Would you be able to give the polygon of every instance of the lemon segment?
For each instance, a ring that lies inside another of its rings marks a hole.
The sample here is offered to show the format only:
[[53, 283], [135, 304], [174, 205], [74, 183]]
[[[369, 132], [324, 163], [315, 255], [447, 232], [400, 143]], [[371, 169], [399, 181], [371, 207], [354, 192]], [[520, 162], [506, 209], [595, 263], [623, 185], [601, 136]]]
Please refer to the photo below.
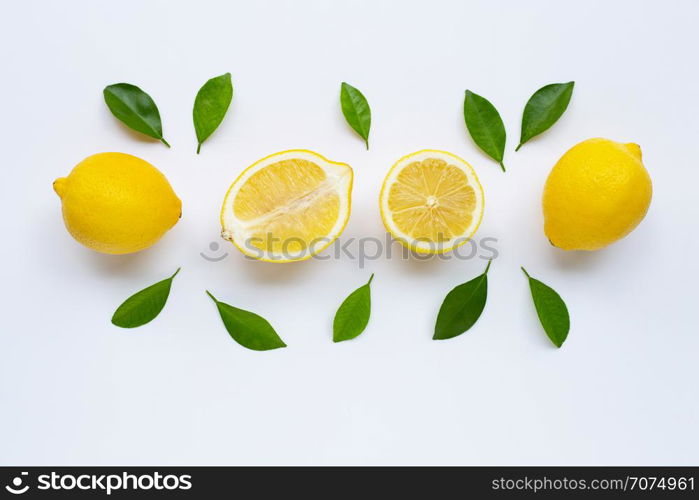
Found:
[[326, 248], [340, 235], [349, 219], [353, 173], [349, 165], [330, 161], [316, 153], [304, 150], [290, 150], [265, 157], [246, 169], [233, 183], [226, 194], [221, 212], [222, 237], [234, 243], [244, 254], [261, 260], [273, 262], [285, 262], [305, 260]]
[[482, 219], [484, 208], [484, 197], [481, 185], [474, 170], [466, 161], [450, 153], [434, 150], [422, 150], [402, 158], [392, 166], [383, 183], [379, 201], [382, 219], [386, 228], [393, 237], [409, 248], [421, 253], [444, 253], [466, 242], [476, 231]]
[[552, 169], [545, 184], [542, 203], [544, 216], [545, 234], [553, 245], [565, 250], [598, 250], [626, 236], [641, 222], [648, 210], [652, 196], [652, 185], [650, 177], [642, 162], [640, 146], [632, 143], [624, 144], [601, 138], [585, 140], [574, 146], [564, 154]]

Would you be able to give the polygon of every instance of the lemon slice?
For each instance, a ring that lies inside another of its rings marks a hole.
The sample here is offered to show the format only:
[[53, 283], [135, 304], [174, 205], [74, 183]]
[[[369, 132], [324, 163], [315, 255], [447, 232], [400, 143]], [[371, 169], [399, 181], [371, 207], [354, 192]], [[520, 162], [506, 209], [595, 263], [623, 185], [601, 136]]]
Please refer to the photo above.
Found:
[[421, 253], [444, 253], [465, 243], [476, 231], [482, 219], [484, 208], [484, 194], [476, 173], [466, 161], [450, 153], [434, 150], [423, 150], [403, 157], [394, 164], [385, 178], [380, 195], [380, 211], [385, 226], [393, 237], [409, 248]]
[[244, 254], [261, 260], [273, 262], [285, 262], [305, 260], [326, 248], [341, 234], [349, 218], [353, 172], [349, 165], [330, 161], [318, 154], [307, 150], [290, 150], [268, 156], [258, 161], [243, 171], [230, 187], [225, 197], [221, 213], [222, 237], [232, 242]]

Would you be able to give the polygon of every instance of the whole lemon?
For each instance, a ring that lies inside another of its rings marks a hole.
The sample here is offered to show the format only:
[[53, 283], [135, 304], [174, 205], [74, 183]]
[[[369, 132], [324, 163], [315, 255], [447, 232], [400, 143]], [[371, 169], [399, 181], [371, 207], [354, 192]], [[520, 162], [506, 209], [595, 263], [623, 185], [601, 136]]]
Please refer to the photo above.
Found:
[[178, 220], [181, 215], [181, 202], [162, 173], [146, 161], [124, 153], [100, 153], [89, 157], [77, 164], [68, 177], [58, 179], [52, 184], [62, 203], [62, 213], [67, 230], [79, 242], [87, 247], [102, 253], [115, 254], [133, 253], [149, 247], [159, 240]]
[[642, 162], [640, 146], [632, 143], [624, 144], [601, 138], [594, 138], [579, 143], [566, 152], [554, 166], [547, 179], [543, 195], [543, 209], [545, 224], [545, 234], [554, 246], [567, 250], [596, 250], [604, 247], [628, 235], [643, 219], [650, 205], [652, 193], [652, 185], [650, 177]]

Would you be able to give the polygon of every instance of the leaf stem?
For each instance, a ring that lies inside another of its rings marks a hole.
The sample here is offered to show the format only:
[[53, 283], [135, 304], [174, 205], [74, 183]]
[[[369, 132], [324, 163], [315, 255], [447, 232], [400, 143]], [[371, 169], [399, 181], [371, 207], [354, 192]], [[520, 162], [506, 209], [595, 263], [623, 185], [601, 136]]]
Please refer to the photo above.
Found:
[[515, 152], [516, 152], [522, 147], [523, 143], [521, 143], [516, 147]]
[[531, 279], [531, 277], [525, 269], [525, 268], [521, 266], [521, 269], [527, 277], [527, 278]]
[[171, 148], [170, 144], [163, 138], [161, 136], [160, 141], [169, 148]]
[[216, 303], [218, 303], [218, 300], [207, 290], [206, 289], [206, 294]]
[[171, 280], [180, 272], [181, 268], [182, 267], [178, 268], [174, 274], [170, 277]]
[[370, 285], [374, 277], [374, 273], [372, 273], [367, 283], [367, 285]]
[[487, 274], [491, 265], [492, 261], [492, 259], [489, 259], [485, 270], [483, 274]]
[[507, 172], [506, 171], [505, 167], [502, 161], [500, 161], [499, 164], [503, 172]]
[[369, 144], [368, 139], [365, 139], [366, 149], [369, 150]]
[[197, 147], [196, 154], [200, 154], [201, 145], [203, 144], [199, 143]]

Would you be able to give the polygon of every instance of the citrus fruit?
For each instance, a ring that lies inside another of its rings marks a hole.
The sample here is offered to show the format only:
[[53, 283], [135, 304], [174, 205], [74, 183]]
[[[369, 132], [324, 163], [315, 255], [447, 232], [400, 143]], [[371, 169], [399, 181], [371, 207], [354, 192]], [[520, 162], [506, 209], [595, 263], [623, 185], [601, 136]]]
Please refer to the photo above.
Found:
[[330, 161], [318, 154], [308, 150], [290, 150], [267, 156], [245, 169], [233, 183], [226, 194], [221, 211], [222, 237], [230, 241], [246, 255], [265, 261], [284, 262], [305, 260], [326, 248], [342, 233], [350, 214], [353, 173], [349, 165]]
[[100, 153], [89, 157], [78, 164], [67, 177], [58, 179], [52, 184], [62, 203], [62, 209], [65, 226], [74, 239], [87, 247], [102, 253], [123, 254], [135, 252], [149, 247], [159, 240], [178, 220], [181, 215], [181, 203], [163, 174], [148, 162], [125, 153]]
[[383, 183], [379, 204], [384, 225], [393, 237], [409, 248], [421, 253], [444, 253], [466, 242], [476, 231], [482, 219], [484, 208], [484, 194], [476, 173], [466, 161], [450, 153], [434, 150], [422, 150], [402, 158], [392, 166]]
[[545, 224], [545, 234], [554, 246], [567, 250], [594, 250], [602, 248], [626, 236], [642, 221], [649, 207], [652, 195], [652, 185], [650, 177], [642, 162], [640, 146], [632, 143], [624, 144], [601, 138], [594, 138], [582, 142], [574, 146], [563, 155], [550, 172], [543, 192], [543, 209]]

